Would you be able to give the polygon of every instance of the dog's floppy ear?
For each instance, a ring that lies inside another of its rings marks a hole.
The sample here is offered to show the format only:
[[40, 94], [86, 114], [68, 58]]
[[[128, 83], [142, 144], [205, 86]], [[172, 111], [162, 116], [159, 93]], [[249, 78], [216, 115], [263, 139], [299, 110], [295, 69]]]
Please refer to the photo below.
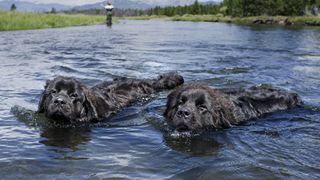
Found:
[[213, 119], [213, 124], [214, 128], [228, 128], [232, 127], [232, 125], [230, 121], [232, 118], [231, 112], [228, 112], [228, 110], [222, 107], [216, 107], [211, 110], [211, 114]]
[[232, 111], [233, 107], [233, 105], [223, 96], [221, 91], [219, 90], [212, 89], [210, 90], [211, 102], [211, 109], [210, 109], [213, 121], [213, 126], [216, 128], [228, 128], [232, 127], [232, 123], [231, 123], [234, 119]]
[[100, 92], [95, 92], [92, 90], [85, 87], [82, 87], [85, 97], [85, 99], [84, 106], [86, 110], [86, 114], [81, 116], [86, 116], [80, 118], [85, 118], [86, 121], [92, 121], [90, 120], [97, 121], [98, 121], [108, 117], [113, 113], [115, 112], [114, 108], [109, 104], [107, 102], [101, 94], [98, 93]]
[[178, 98], [180, 95], [182, 91], [182, 88], [178, 88], [180, 89], [177, 89], [172, 92], [167, 96], [167, 100], [166, 109], [164, 113], [164, 116], [168, 118], [172, 118], [172, 117], [174, 113], [177, 109], [176, 110], [178, 103]]
[[41, 113], [43, 113], [45, 109], [44, 104], [46, 99], [48, 95], [47, 93], [47, 89], [49, 85], [51, 82], [50, 80], [47, 80], [45, 85], [44, 88], [43, 92], [42, 92], [40, 100], [38, 106], [38, 111], [36, 112]]

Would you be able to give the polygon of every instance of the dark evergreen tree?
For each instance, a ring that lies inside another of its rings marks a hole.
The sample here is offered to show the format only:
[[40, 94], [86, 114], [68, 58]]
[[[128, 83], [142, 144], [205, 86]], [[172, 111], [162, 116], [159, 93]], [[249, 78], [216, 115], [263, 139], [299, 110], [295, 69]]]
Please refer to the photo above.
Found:
[[201, 8], [200, 10], [200, 5], [198, 1], [199, 0], [196, 0], [192, 6], [192, 9], [191, 14], [200, 14]]

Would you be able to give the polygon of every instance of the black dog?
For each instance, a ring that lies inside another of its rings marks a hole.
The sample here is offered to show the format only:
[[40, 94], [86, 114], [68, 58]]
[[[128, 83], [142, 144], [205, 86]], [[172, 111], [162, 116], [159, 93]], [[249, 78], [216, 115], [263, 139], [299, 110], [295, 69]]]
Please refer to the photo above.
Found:
[[169, 94], [165, 113], [164, 114], [171, 125], [181, 131], [187, 130], [196, 131], [214, 128], [214, 129], [223, 128], [227, 128], [253, 118], [257, 118], [263, 114], [281, 110], [285, 110], [301, 104], [301, 102], [297, 94], [293, 93], [289, 93], [282, 90], [278, 90], [271, 88], [253, 87], [246, 91], [236, 91], [224, 92], [221, 90], [213, 89], [207, 86], [199, 84], [189, 84], [181, 87]]
[[183, 84], [184, 81], [182, 76], [172, 72], [162, 75], [160, 75], [158, 79], [150, 80], [143, 80], [120, 78], [110, 82], [103, 82], [91, 88], [89, 88], [73, 78], [59, 76], [52, 80], [47, 80], [38, 108], [38, 113], [45, 113], [46, 117], [56, 120], [59, 120], [71, 122], [79, 122], [100, 121], [112, 115], [125, 106], [129, 104], [138, 98], [163, 90], [171, 89], [179, 85]]

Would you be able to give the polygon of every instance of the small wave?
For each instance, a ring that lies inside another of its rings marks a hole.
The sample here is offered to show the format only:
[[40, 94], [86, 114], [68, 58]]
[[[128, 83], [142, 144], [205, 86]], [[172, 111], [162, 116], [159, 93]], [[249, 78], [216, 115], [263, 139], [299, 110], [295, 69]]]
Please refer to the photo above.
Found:
[[303, 107], [304, 109], [309, 110], [315, 112], [320, 112], [320, 107], [318, 106], [311, 105], [307, 104], [304, 104]]
[[251, 131], [254, 133], [261, 135], [267, 136], [271, 138], [279, 138], [280, 137], [280, 133], [277, 131], [268, 130], [264, 130], [262, 131]]
[[16, 116], [19, 121], [25, 123], [28, 127], [39, 128], [80, 128], [111, 127], [117, 127], [140, 126], [148, 122], [142, 117], [141, 113], [143, 109], [140, 107], [130, 107], [126, 108], [118, 113], [118, 114], [103, 121], [97, 122], [70, 122], [56, 121], [46, 118], [44, 114], [33, 111], [17, 105], [11, 108], [11, 112]]
[[72, 68], [65, 66], [59, 65], [57, 65], [51, 68], [54, 72], [59, 72], [74, 73], [78, 73], [80, 72]]
[[223, 74], [221, 75], [230, 74], [238, 74], [249, 73], [250, 69], [254, 69], [251, 67], [228, 67], [230, 68], [225, 68], [218, 70], [215, 71], [209, 70], [206, 72], [213, 74]]
[[12, 107], [10, 111], [16, 116], [18, 120], [26, 124], [27, 126], [32, 127], [38, 127], [42, 126], [39, 124], [43, 124], [44, 121], [43, 120], [44, 117], [31, 110], [25, 108], [17, 105], [16, 105]]
[[164, 137], [165, 143], [167, 146], [176, 151], [196, 156], [216, 156], [218, 153], [221, 146], [221, 144], [216, 141], [215, 136], [214, 136], [210, 133], [211, 136], [209, 137], [204, 133], [198, 134], [190, 132], [181, 132], [173, 131], [168, 135]]
[[319, 62], [320, 60], [320, 56], [319, 55], [315, 55], [305, 54], [306, 55], [302, 55], [298, 57], [298, 60], [302, 60], [309, 61]]
[[175, 130], [172, 132], [168, 133], [168, 137], [169, 136], [176, 139], [181, 138], [190, 138], [198, 135], [200, 134], [194, 134], [193, 132], [189, 131], [184, 132], [180, 132], [176, 130]]
[[319, 74], [320, 72], [320, 67], [303, 66], [302, 66], [297, 66], [293, 67], [294, 72], [295, 71], [298, 71], [309, 74]]

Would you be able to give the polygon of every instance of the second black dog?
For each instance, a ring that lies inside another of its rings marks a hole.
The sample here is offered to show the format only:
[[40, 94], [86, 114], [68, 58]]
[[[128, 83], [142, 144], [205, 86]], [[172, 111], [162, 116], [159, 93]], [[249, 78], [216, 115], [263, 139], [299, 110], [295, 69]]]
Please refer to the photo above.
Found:
[[210, 88], [209, 86], [198, 84], [190, 84], [181, 87], [169, 94], [165, 114], [169, 124], [181, 131], [187, 130], [194, 131], [198, 131], [206, 129], [210, 129], [227, 128], [253, 118], [256, 118], [264, 114], [276, 111], [289, 109], [301, 104], [301, 102], [297, 94], [271, 88], [253, 87], [245, 91], [240, 91], [228, 92]]

